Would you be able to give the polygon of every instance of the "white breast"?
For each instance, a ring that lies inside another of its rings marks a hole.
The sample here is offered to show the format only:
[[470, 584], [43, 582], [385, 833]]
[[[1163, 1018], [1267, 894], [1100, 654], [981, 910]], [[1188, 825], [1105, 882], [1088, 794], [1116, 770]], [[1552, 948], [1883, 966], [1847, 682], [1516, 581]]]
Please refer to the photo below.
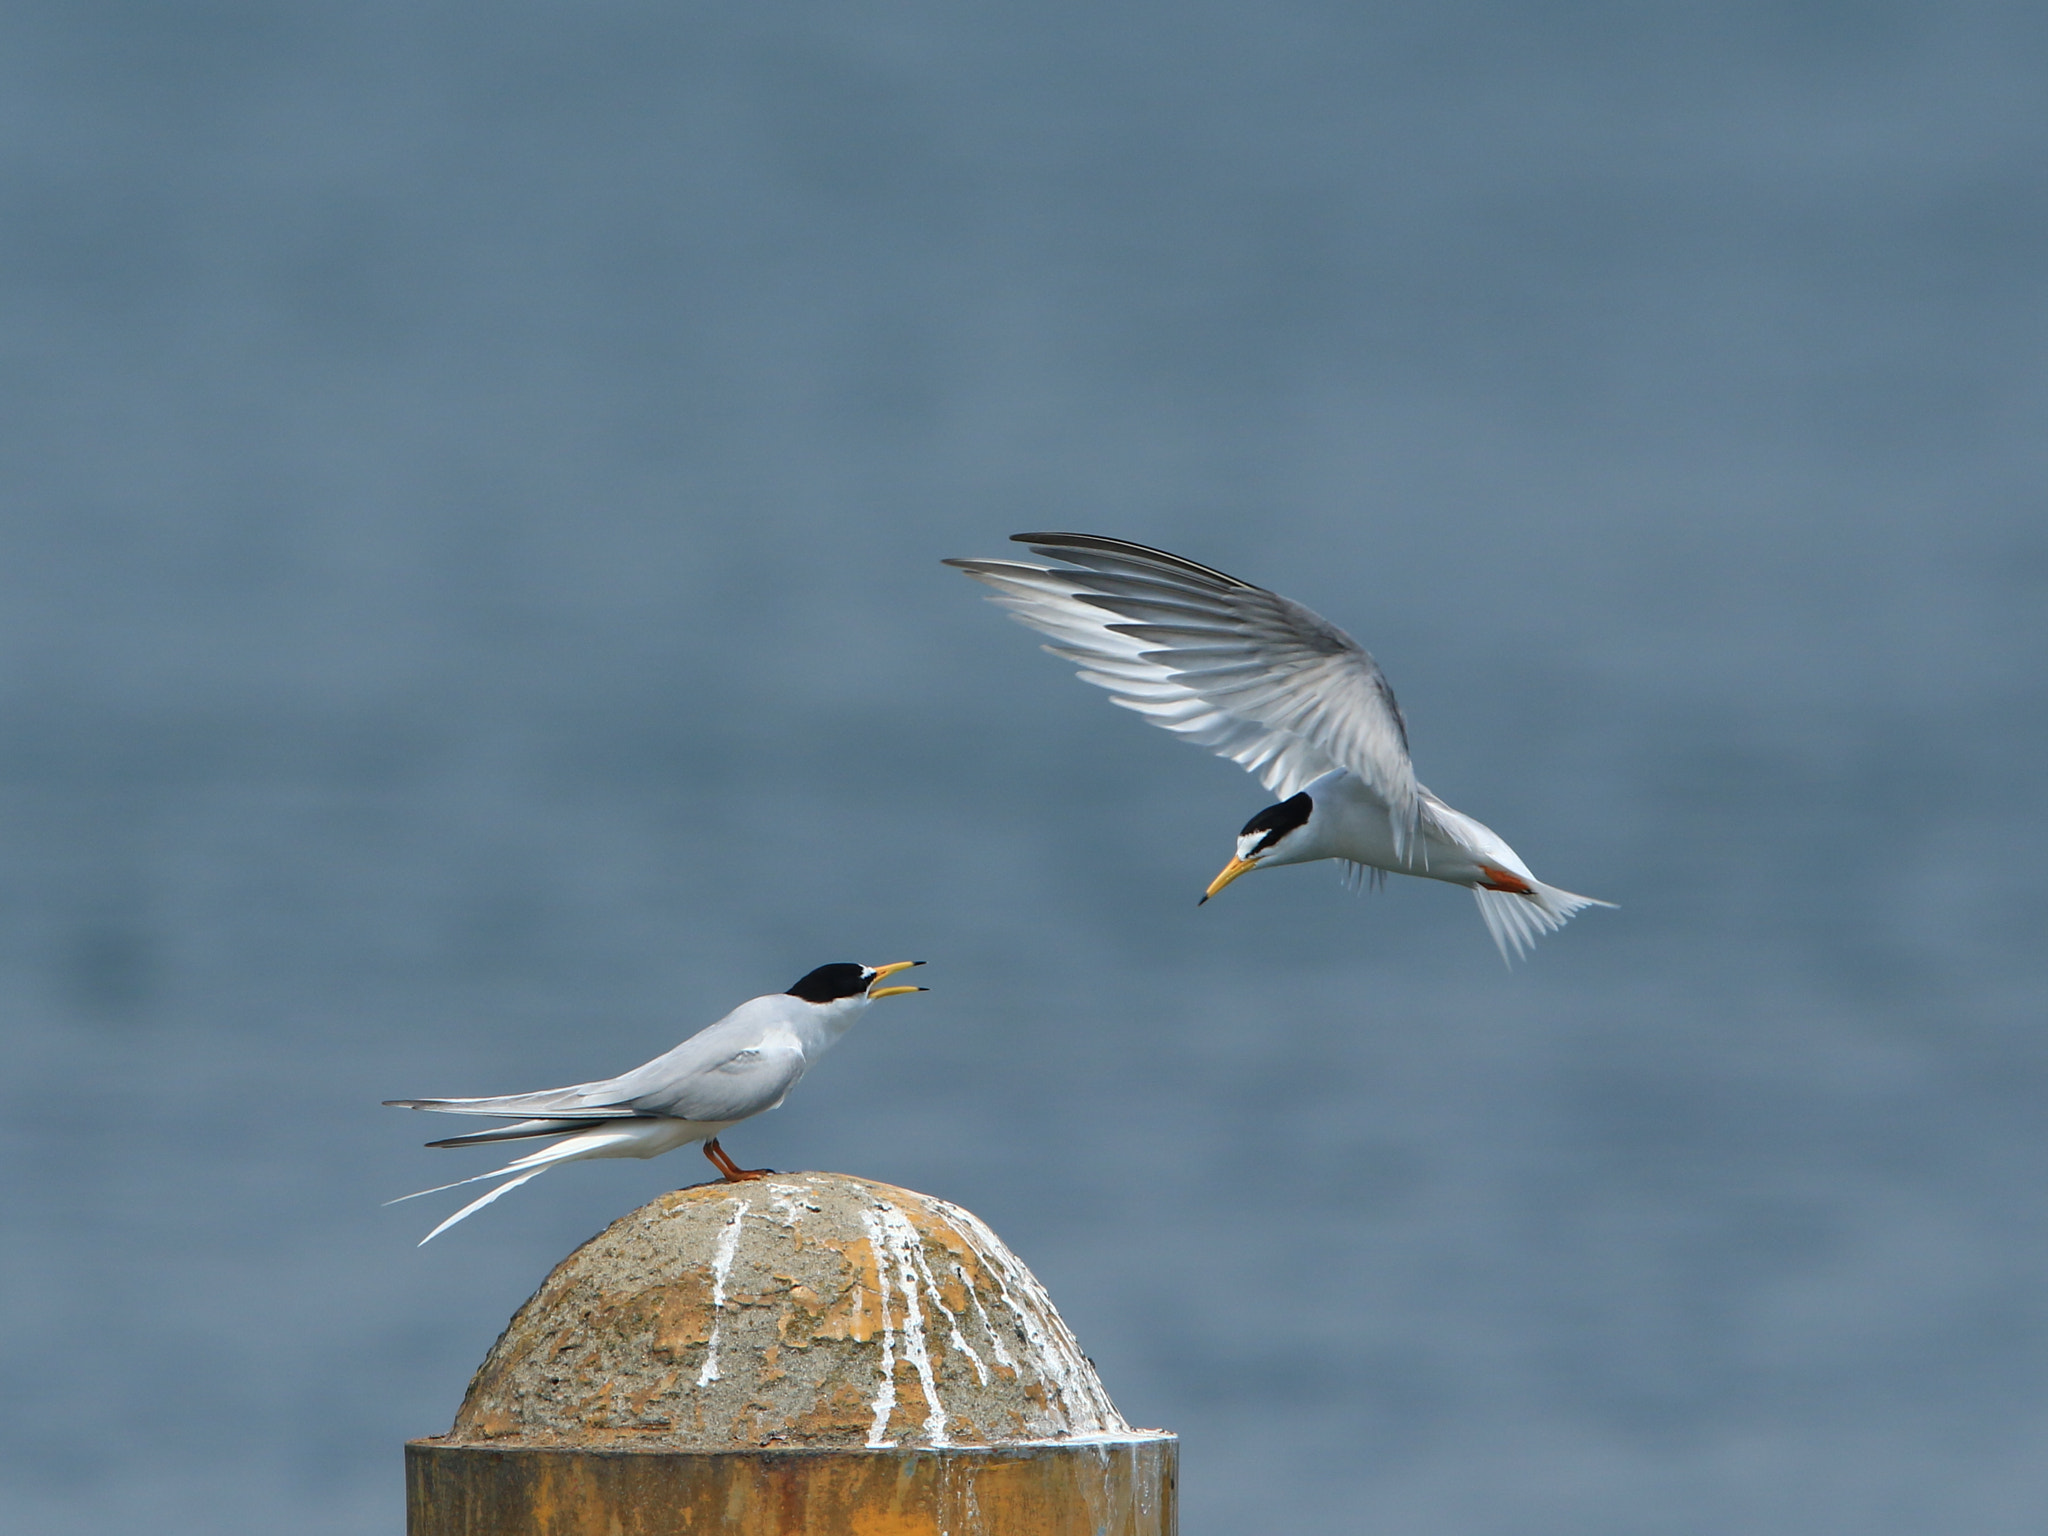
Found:
[[1335, 857], [1371, 867], [1464, 885], [1483, 879], [1481, 859], [1521, 872], [1521, 862], [1491, 830], [1444, 805], [1425, 792], [1419, 844], [1411, 859], [1396, 852], [1392, 823], [1386, 804], [1358, 777], [1342, 770], [1318, 778], [1306, 790], [1316, 807], [1312, 822], [1320, 857]]

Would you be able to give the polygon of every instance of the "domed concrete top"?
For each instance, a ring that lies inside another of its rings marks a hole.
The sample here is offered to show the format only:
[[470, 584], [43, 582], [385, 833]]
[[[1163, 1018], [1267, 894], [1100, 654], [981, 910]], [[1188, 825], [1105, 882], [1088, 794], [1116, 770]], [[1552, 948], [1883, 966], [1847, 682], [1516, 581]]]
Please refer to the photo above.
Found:
[[448, 1439], [449, 1443], [708, 1450], [766, 1447], [973, 1446], [1130, 1436], [1130, 1431], [1041, 1286], [985, 1225], [965, 1210], [926, 1195], [839, 1174], [797, 1174], [677, 1190], [620, 1219], [565, 1260], [515, 1316], [477, 1373]]

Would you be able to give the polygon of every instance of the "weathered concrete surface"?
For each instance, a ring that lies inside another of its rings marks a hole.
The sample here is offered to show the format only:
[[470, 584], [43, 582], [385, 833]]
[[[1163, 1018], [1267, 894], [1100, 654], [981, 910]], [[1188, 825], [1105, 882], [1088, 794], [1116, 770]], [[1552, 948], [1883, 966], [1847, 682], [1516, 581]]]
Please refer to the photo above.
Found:
[[976, 1217], [940, 1199], [839, 1174], [801, 1174], [676, 1190], [621, 1219], [562, 1262], [512, 1321], [477, 1373], [445, 1444], [727, 1450], [744, 1447], [951, 1447], [1129, 1436], [1130, 1431], [1037, 1280]]
[[1171, 1435], [1129, 1429], [1035, 1278], [973, 1215], [932, 1197], [838, 1174], [801, 1174], [678, 1190], [621, 1219], [562, 1263], [514, 1318], [476, 1375], [450, 1435], [407, 1445], [408, 1529], [412, 1536], [1085, 1536], [1172, 1536], [1177, 1524], [1177, 1444]]

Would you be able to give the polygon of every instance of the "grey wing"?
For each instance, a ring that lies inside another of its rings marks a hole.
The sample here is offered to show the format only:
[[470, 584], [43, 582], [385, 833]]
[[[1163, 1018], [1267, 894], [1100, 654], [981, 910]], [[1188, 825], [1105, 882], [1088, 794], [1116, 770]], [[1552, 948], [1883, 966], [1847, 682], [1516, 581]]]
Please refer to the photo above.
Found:
[[1280, 595], [1162, 551], [1105, 537], [1066, 533], [1014, 535], [1041, 555], [1068, 563], [1063, 569], [989, 558], [945, 561], [994, 589], [994, 600], [1055, 642], [1046, 649], [1079, 665], [1081, 678], [1109, 690], [1113, 701], [1245, 767], [1283, 800], [1334, 767], [1351, 771], [1390, 807], [1398, 847], [1405, 848], [1416, 824], [1418, 797], [1401, 710], [1376, 663], [1357, 642], [1310, 610]]
[[776, 1107], [804, 1073], [807, 1063], [802, 1051], [793, 1044], [747, 1046], [714, 1063], [675, 1075], [672, 1080], [645, 1085], [628, 1103], [628, 1112], [705, 1122], [737, 1121]]
[[561, 1135], [588, 1128], [604, 1121], [590, 1118], [540, 1118], [522, 1120], [510, 1125], [498, 1126], [428, 1142], [428, 1148], [444, 1148]]
[[631, 1108], [615, 1107], [616, 1095], [610, 1091], [618, 1080], [611, 1080], [519, 1094], [474, 1098], [407, 1099], [383, 1101], [386, 1106], [446, 1113], [512, 1117], [535, 1116], [566, 1116], [578, 1119], [628, 1117], [635, 1113]]

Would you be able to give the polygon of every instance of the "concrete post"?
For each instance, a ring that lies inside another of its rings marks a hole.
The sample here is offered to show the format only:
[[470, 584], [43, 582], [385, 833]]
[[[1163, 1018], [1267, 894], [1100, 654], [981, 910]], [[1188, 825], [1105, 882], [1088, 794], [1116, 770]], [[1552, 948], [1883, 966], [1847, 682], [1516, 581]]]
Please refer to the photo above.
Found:
[[1126, 1425], [1038, 1282], [976, 1217], [933, 1197], [838, 1174], [799, 1174], [675, 1191], [624, 1217], [564, 1261], [516, 1315], [477, 1373], [450, 1433], [407, 1445], [409, 1536], [791, 1536], [1042, 1536], [1172, 1536], [1177, 1527], [1175, 1437]]

